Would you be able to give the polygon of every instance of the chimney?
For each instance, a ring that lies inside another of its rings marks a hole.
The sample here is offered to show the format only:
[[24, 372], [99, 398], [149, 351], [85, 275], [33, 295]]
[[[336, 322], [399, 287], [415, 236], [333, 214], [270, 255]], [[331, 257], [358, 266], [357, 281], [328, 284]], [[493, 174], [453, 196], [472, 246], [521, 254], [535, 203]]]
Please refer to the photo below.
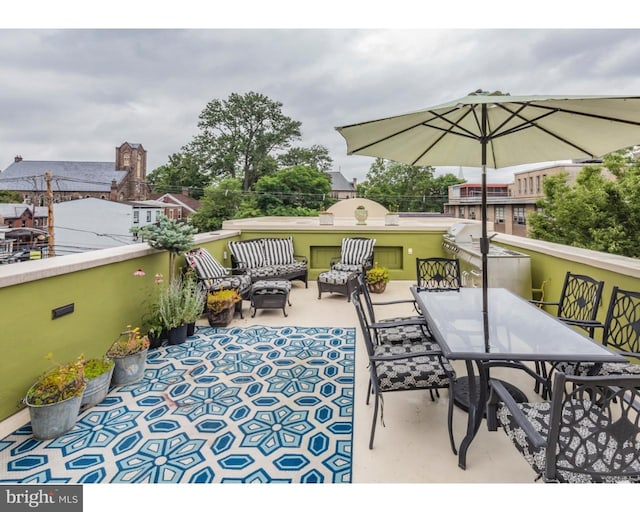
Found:
[[109, 198], [110, 201], [117, 201], [118, 197], [117, 184], [115, 179], [113, 179], [111, 183], [110, 193]]
[[353, 178], [352, 181], [353, 187], [356, 188], [357, 188], [357, 178]]
[[14, 162], [21, 162], [23, 159], [21, 155], [16, 155], [14, 158]]
[[182, 195], [189, 196], [189, 187], [181, 187], [181, 191]]

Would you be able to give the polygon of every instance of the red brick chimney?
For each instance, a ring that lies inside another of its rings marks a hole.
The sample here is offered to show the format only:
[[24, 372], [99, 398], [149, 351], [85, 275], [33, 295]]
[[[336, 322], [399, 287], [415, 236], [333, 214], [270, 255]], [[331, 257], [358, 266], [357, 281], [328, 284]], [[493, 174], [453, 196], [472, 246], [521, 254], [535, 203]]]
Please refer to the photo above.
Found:
[[113, 179], [111, 185], [110, 191], [109, 200], [113, 201], [117, 201], [118, 199], [118, 195], [117, 184], [115, 179]]

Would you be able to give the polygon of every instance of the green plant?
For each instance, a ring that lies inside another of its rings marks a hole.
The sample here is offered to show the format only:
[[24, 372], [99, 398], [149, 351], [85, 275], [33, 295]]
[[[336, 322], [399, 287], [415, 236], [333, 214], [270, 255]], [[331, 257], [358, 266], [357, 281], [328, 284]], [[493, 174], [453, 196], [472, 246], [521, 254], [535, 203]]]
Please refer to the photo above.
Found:
[[205, 292], [200, 284], [197, 280], [194, 274], [193, 269], [189, 269], [185, 275], [183, 282], [183, 297], [184, 319], [186, 323], [191, 323], [196, 321], [203, 314], [205, 302]]
[[366, 271], [365, 276], [366, 282], [369, 284], [376, 284], [381, 282], [388, 283], [390, 279], [389, 274], [387, 268], [378, 266], [377, 262], [375, 262], [374, 266], [370, 269]]
[[364, 205], [359, 205], [355, 208], [358, 210], [364, 210], [366, 209]]
[[165, 250], [169, 251], [170, 279], [173, 282], [176, 255], [184, 252], [191, 248], [194, 244], [194, 236], [197, 230], [193, 225], [188, 222], [178, 222], [161, 214], [156, 224], [151, 224], [138, 228], [131, 228], [131, 232], [139, 236], [152, 247], [156, 249]]
[[101, 358], [93, 358], [83, 361], [85, 379], [89, 380], [95, 378], [109, 371], [114, 365], [114, 361], [110, 358], [105, 356]]
[[185, 316], [184, 297], [183, 284], [181, 278], [176, 278], [169, 283], [165, 288], [161, 290], [158, 300], [158, 312], [162, 321], [164, 328], [169, 329], [178, 327], [186, 323]]
[[127, 326], [127, 330], [121, 333], [108, 350], [106, 355], [111, 358], [118, 357], [122, 357], [142, 351], [148, 348], [150, 343], [148, 337], [140, 335], [140, 328], [138, 327], [133, 328], [129, 325]]
[[243, 299], [237, 291], [233, 289], [223, 290], [208, 293], [207, 298], [207, 309], [215, 314], [235, 305]]
[[[25, 400], [29, 405], [45, 405], [60, 402], [70, 398], [82, 395], [86, 384], [86, 380], [84, 370], [84, 356], [80, 356], [74, 361], [62, 364], [54, 361], [56, 367], [44, 373], [32, 387], [28, 391]], [[50, 352], [45, 358], [53, 361], [53, 356]]]

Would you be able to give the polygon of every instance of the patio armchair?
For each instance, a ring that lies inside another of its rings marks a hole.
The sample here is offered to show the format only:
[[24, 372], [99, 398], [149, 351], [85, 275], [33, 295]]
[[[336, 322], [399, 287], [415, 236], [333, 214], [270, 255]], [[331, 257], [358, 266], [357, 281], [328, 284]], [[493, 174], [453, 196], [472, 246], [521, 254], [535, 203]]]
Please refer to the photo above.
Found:
[[363, 273], [373, 266], [373, 249], [377, 239], [356, 237], [358, 238], [343, 238], [341, 245], [341, 253], [339, 257], [331, 258], [330, 263], [331, 270], [349, 272]]
[[640, 376], [579, 377], [556, 373], [551, 401], [517, 404], [499, 381], [489, 380], [492, 392], [489, 402], [487, 420], [490, 431], [500, 426], [534, 470], [545, 482], [588, 483], [640, 482]]
[[449, 395], [447, 420], [450, 444], [453, 454], [457, 453], [452, 429], [453, 417], [453, 389], [456, 379], [455, 371], [449, 362], [443, 355], [437, 344], [429, 338], [424, 338], [422, 342], [408, 341], [401, 343], [373, 343], [372, 332], [380, 328], [368, 323], [358, 290], [353, 291], [351, 300], [356, 310], [369, 361], [369, 371], [370, 375], [367, 396], [367, 406], [372, 394], [374, 395], [374, 407], [369, 446], [373, 448], [378, 413], [380, 409], [380, 419], [384, 427], [382, 394], [395, 391], [430, 391], [432, 400], [436, 400], [432, 392], [441, 389], [449, 389]]
[[[251, 277], [245, 274], [233, 275], [231, 269], [224, 268], [205, 248], [195, 248], [184, 254], [187, 267], [195, 271], [198, 282], [202, 284], [204, 289], [208, 292], [223, 290], [235, 289], [241, 296], [244, 300], [248, 300], [251, 289]], [[236, 309], [242, 314], [242, 303], [241, 301], [236, 304]]]

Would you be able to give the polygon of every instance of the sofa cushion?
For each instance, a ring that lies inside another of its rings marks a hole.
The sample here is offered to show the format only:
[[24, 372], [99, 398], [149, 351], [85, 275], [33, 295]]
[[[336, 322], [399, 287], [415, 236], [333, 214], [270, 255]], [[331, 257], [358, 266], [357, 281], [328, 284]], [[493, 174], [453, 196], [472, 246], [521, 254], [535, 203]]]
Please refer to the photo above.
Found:
[[265, 265], [265, 257], [262, 243], [260, 239], [237, 242], [229, 242], [228, 246], [236, 261], [242, 264], [244, 268], [257, 268]]
[[265, 265], [285, 265], [295, 263], [293, 245], [291, 236], [288, 238], [270, 238], [262, 239], [265, 259]]

